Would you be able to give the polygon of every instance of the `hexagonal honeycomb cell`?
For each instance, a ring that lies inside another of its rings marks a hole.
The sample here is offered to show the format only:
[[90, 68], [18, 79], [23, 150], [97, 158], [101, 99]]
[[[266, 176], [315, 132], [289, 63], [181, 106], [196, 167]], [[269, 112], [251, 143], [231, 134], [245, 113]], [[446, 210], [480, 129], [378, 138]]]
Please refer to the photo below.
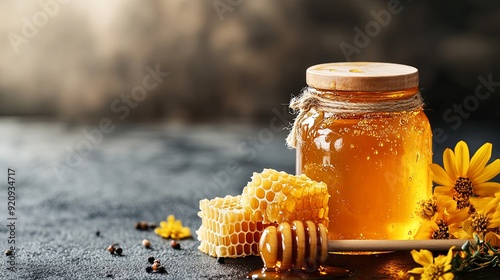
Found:
[[300, 175], [296, 176], [288, 174], [283, 171], [279, 172], [273, 169], [264, 169], [262, 173], [253, 173], [252, 179], [243, 190], [241, 203], [246, 210], [251, 213], [250, 218], [251, 222], [262, 222], [266, 224], [288, 222], [295, 220], [305, 221], [310, 220], [316, 223], [321, 223], [328, 228], [328, 201], [330, 196], [326, 184], [309, 179], [306, 175]]
[[304, 175], [296, 176], [270, 169], [264, 169], [262, 173], [254, 173], [251, 180], [244, 189], [242, 195], [234, 196], [218, 197], [211, 200], [204, 199], [200, 201], [200, 210], [198, 214], [202, 220], [202, 224], [196, 232], [200, 242], [199, 250], [214, 257], [242, 257], [250, 255], [259, 255], [259, 240], [265, 227], [271, 224], [294, 221], [295, 220], [304, 221], [308, 220], [328, 226], [328, 202], [329, 196], [326, 185], [312, 180]]
[[262, 222], [250, 222], [250, 213], [243, 208], [240, 202], [242, 196], [227, 196], [223, 198], [217, 198], [210, 200], [205, 199], [200, 201], [200, 211], [198, 214], [202, 220], [202, 225], [196, 232], [201, 243], [198, 249], [205, 253], [215, 257], [244, 257], [250, 255], [259, 255], [258, 245], [263, 228]]

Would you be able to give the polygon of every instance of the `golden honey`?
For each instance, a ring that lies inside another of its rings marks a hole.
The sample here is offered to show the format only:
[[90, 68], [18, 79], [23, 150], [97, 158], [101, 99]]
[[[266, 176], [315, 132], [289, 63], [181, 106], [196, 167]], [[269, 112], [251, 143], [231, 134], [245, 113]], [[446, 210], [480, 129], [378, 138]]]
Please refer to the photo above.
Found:
[[432, 159], [430, 126], [421, 106], [415, 98], [419, 98], [418, 83], [418, 71], [412, 67], [394, 64], [374, 63], [333, 63], [314, 66], [308, 69], [307, 79], [311, 95], [321, 96], [321, 103], [309, 107], [295, 124], [299, 138], [297, 142], [297, 173], [306, 175], [312, 179], [326, 183], [330, 194], [329, 207], [329, 239], [411, 239], [419, 225], [419, 220], [415, 213], [418, 201], [427, 198], [431, 193], [431, 183], [427, 168]]

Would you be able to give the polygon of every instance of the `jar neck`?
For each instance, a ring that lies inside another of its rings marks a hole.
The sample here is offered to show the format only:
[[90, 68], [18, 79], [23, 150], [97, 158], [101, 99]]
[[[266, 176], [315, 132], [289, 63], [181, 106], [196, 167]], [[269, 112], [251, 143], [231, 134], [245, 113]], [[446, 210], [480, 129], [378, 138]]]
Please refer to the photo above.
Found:
[[307, 87], [306, 90], [313, 94], [318, 95], [329, 100], [336, 101], [357, 103], [372, 102], [398, 102], [398, 100], [405, 100], [413, 98], [417, 95], [420, 95], [419, 88], [415, 87], [404, 89], [392, 91], [345, 91], [331, 90], [319, 89], [312, 87]]
[[299, 97], [293, 99], [290, 105], [291, 109], [298, 109], [302, 111], [307, 111], [314, 109], [335, 114], [356, 114], [379, 113], [385, 113], [411, 111], [419, 110], [423, 107], [423, 102], [417, 88], [413, 88], [409, 90], [385, 92], [364, 92], [330, 91], [319, 91], [313, 88], [308, 87], [304, 89]]
[[297, 126], [306, 118], [308, 113], [312, 110], [341, 116], [356, 116], [375, 113], [376, 114], [384, 114], [398, 112], [407, 112], [421, 110], [423, 105], [422, 99], [417, 88], [412, 88], [399, 91], [373, 92], [332, 91], [320, 91], [310, 87], [306, 87], [299, 96], [292, 99], [289, 106], [298, 113], [291, 131], [287, 139], [287, 143], [289, 147], [296, 147], [298, 137], [297, 132]]

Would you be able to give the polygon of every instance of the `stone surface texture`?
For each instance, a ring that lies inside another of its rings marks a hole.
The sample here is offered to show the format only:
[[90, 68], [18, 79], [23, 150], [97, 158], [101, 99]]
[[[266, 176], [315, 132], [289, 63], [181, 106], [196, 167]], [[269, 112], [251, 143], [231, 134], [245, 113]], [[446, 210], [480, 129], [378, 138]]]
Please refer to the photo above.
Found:
[[[7, 221], [7, 168], [16, 170], [16, 227], [15, 231], [17, 272], [9, 272], [8, 257], [2, 255], [0, 263], [0, 278], [7, 279], [243, 279], [247, 272], [262, 267], [261, 258], [228, 259], [222, 264], [197, 250], [198, 243], [194, 232], [202, 223], [197, 214], [199, 199], [240, 193], [253, 172], [267, 167], [294, 173], [295, 152], [286, 148], [284, 142], [286, 131], [275, 132], [268, 126], [248, 126], [236, 124], [222, 124], [182, 126], [155, 124], [117, 125], [112, 133], [103, 133], [102, 139], [95, 134], [96, 126], [72, 126], [57, 122], [11, 118], [0, 119], [0, 182], [0, 248], [2, 252], [8, 248], [7, 239], [10, 232], [5, 225]], [[376, 256], [330, 256], [328, 263], [352, 270], [351, 279], [391, 279], [409, 277], [403, 273], [415, 266], [408, 251]], [[170, 248], [170, 240], [161, 239], [151, 231], [139, 231], [134, 228], [135, 222], [143, 220], [159, 223], [172, 213], [193, 231], [194, 238], [181, 241], [181, 251]], [[470, 129], [486, 132], [469, 136], [477, 140], [473, 145], [500, 139], [498, 131], [474, 126]], [[167, 275], [145, 273], [148, 255], [159, 258], [168, 271]], [[475, 279], [481, 276], [485, 279], [499, 279], [498, 269], [467, 275], [463, 279]], [[118, 243], [123, 249], [123, 256], [110, 255], [106, 250], [107, 245]], [[142, 239], [149, 239], [152, 244], [150, 250], [141, 246]], [[84, 144], [89, 138], [95, 140], [93, 145]], [[442, 147], [437, 146], [436, 153], [441, 155]], [[497, 158], [499, 146], [494, 144]]]

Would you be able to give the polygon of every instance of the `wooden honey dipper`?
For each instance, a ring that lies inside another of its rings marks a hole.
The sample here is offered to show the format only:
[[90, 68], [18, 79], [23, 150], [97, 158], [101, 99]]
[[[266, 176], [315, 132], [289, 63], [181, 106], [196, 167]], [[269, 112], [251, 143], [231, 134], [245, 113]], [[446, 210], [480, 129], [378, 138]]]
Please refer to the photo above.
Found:
[[290, 270], [288, 269], [300, 270], [304, 268], [313, 269], [325, 263], [328, 256], [328, 237], [326, 227], [322, 224], [316, 224], [311, 221], [302, 222], [300, 221], [294, 221], [291, 223], [284, 222], [276, 226], [268, 226], [264, 231], [259, 242], [259, 251], [266, 269]]
[[323, 224], [316, 224], [311, 221], [302, 222], [300, 221], [294, 221], [290, 224], [286, 222], [282, 223], [277, 226], [268, 226], [264, 231], [260, 239], [259, 246], [260, 254], [266, 269], [290, 270], [315, 269], [325, 264], [328, 256], [328, 252], [343, 251], [408, 251], [414, 249], [425, 249], [437, 251], [446, 251], [453, 245], [459, 250], [466, 241], [475, 242], [472, 240], [460, 239], [438, 240], [328, 240], [328, 231]]

